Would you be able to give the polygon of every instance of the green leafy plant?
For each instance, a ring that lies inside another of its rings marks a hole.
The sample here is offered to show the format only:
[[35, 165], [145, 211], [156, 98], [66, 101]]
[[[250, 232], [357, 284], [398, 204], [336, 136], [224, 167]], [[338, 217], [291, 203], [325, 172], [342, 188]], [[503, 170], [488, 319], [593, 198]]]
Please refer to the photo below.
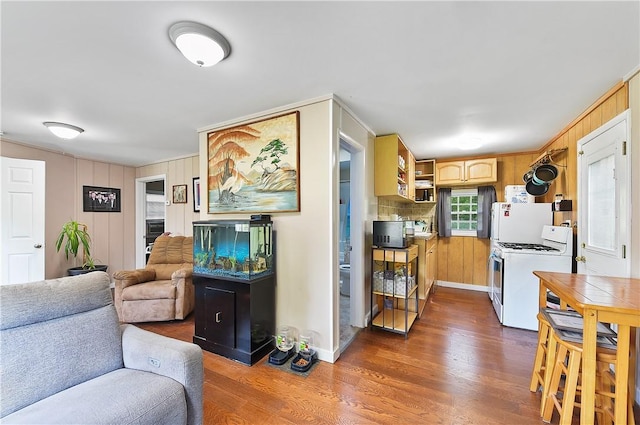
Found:
[[56, 251], [59, 252], [64, 242], [65, 257], [68, 261], [70, 255], [77, 258], [80, 247], [82, 247], [82, 269], [95, 269], [95, 262], [90, 253], [91, 238], [87, 231], [87, 226], [72, 220], [64, 224], [56, 241]]

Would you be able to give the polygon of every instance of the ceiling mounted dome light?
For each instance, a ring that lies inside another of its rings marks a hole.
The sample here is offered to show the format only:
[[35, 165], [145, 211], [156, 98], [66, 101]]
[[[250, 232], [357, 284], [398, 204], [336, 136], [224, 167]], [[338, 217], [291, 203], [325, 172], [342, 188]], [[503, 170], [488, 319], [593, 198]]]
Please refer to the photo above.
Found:
[[208, 67], [212, 66], [226, 58], [230, 53], [231, 49], [227, 40], [219, 33], [213, 29], [204, 25], [194, 22], [183, 21], [173, 24], [169, 29], [169, 36], [172, 42], [189, 61], [201, 67]]
[[65, 139], [73, 139], [85, 131], [81, 128], [73, 125], [57, 122], [43, 122], [43, 126], [44, 125], [55, 135], [60, 138]]
[[466, 138], [459, 140], [457, 145], [459, 149], [464, 150], [474, 150], [480, 148], [483, 144], [481, 139], [477, 138]]

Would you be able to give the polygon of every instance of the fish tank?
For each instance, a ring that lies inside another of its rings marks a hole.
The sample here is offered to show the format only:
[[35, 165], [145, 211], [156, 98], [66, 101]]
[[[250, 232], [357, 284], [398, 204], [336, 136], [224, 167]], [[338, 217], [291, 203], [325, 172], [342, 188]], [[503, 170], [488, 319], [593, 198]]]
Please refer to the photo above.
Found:
[[248, 220], [220, 220], [198, 221], [193, 222], [193, 273], [198, 275], [217, 278], [227, 278], [245, 280], [252, 280], [273, 274], [274, 260], [272, 223], [270, 218], [259, 218]]

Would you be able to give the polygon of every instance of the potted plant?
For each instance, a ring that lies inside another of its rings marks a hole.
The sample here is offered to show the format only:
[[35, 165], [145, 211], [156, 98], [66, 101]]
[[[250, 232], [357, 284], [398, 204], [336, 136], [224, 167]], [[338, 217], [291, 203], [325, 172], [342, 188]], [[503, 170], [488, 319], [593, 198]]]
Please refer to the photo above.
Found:
[[90, 253], [91, 238], [87, 231], [87, 226], [76, 221], [72, 220], [64, 224], [56, 241], [56, 251], [59, 252], [64, 243], [65, 258], [68, 260], [70, 255], [77, 259], [79, 248], [82, 247], [82, 265], [68, 269], [69, 276], [87, 273], [93, 271], [106, 271], [109, 266], [103, 265], [96, 265], [94, 260]]

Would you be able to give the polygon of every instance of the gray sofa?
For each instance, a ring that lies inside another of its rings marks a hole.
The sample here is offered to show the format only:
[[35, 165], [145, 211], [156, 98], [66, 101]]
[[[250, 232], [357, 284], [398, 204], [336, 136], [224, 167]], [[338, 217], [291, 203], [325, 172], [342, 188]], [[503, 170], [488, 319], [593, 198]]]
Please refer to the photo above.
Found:
[[112, 299], [109, 276], [103, 272], [94, 272], [83, 275], [15, 285], [0, 285], [0, 423], [75, 424], [202, 424], [202, 399], [203, 377], [202, 351], [198, 346], [148, 332], [131, 325], [120, 325]]

